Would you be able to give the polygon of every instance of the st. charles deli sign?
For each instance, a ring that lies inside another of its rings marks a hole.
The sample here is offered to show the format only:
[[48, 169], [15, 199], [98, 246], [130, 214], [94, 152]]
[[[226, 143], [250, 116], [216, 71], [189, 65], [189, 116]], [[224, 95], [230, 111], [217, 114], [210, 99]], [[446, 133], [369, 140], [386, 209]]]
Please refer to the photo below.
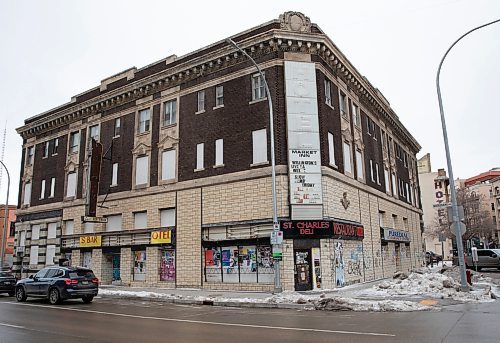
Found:
[[409, 232], [401, 230], [394, 229], [388, 228], [383, 228], [383, 239], [386, 241], [408, 242], [412, 241], [411, 240], [411, 237]]

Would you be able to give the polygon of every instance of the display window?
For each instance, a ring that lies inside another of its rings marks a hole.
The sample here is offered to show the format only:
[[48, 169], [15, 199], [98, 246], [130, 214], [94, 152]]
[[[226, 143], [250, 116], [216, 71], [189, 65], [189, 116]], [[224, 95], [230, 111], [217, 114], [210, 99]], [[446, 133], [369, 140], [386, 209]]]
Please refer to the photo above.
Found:
[[205, 249], [205, 281], [210, 282], [222, 282], [221, 255], [221, 251], [219, 247], [214, 247]]
[[176, 276], [175, 259], [175, 250], [171, 249], [164, 250], [160, 250], [160, 281], [175, 281]]
[[224, 282], [231, 283], [239, 283], [239, 265], [238, 260], [239, 250], [237, 246], [231, 246], [229, 247], [223, 247], [221, 257], [222, 255], [222, 264], [223, 276]]

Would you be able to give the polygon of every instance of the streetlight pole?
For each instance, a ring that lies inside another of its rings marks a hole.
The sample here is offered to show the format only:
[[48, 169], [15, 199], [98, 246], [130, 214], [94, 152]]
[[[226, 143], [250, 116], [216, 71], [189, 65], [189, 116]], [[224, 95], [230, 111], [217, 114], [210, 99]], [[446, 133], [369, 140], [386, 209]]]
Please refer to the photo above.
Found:
[[7, 230], [8, 218], [9, 215], [8, 210], [9, 193], [10, 189], [10, 175], [8, 170], [4, 163], [0, 160], [0, 164], [4, 167], [7, 173], [8, 182], [7, 189], [7, 197], [4, 210], [4, 222], [3, 233], [1, 243], [0, 267], [1, 270], [4, 266], [4, 261], [5, 247]]
[[450, 154], [447, 132], [445, 119], [439, 82], [441, 67], [446, 57], [452, 48], [463, 38], [469, 34], [479, 29], [495, 23], [500, 22], [500, 18], [496, 20], [474, 28], [470, 30], [458, 38], [447, 50], [442, 58], [438, 68], [436, 80], [437, 90], [442, 126], [443, 136], [447, 160], [447, 165], [449, 173], [452, 208], [452, 225], [454, 229], [457, 243], [459, 266], [460, 266], [461, 286], [462, 291], [467, 291], [469, 288], [466, 280], [465, 265], [463, 247], [458, 210], [455, 185]]
[[[268, 101], [269, 112], [270, 128], [271, 154], [272, 185], [273, 221], [273, 232], [279, 231], [279, 223], [277, 217], [276, 183], [275, 157], [274, 138], [273, 109], [271, 95], [267, 82], [262, 71], [256, 62], [246, 51], [242, 49], [231, 39], [227, 37], [226, 41], [237, 49], [247, 57], [254, 65], [257, 69], [261, 79], [264, 83]], [[280, 261], [276, 260], [274, 263], [274, 284], [275, 292], [281, 292], [282, 288], [280, 274]], [[277, 244], [272, 247], [275, 248]]]

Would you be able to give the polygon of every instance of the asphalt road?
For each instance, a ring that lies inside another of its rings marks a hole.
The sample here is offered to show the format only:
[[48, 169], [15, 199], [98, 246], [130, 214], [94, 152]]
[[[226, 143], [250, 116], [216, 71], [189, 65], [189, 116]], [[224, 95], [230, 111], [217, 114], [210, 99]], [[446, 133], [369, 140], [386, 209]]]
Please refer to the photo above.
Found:
[[472, 305], [454, 305], [440, 311], [401, 313], [390, 312], [382, 313], [303, 311], [229, 308], [208, 306], [191, 306], [142, 301], [96, 298], [92, 304], [87, 305], [78, 300], [68, 301], [58, 306], [52, 306], [45, 300], [29, 300], [25, 303], [18, 303], [12, 298], [0, 295], [0, 343], [59, 342], [196, 342], [210, 343], [233, 342], [243, 343], [286, 342], [483, 342], [500, 342], [498, 326], [500, 315], [500, 302]]

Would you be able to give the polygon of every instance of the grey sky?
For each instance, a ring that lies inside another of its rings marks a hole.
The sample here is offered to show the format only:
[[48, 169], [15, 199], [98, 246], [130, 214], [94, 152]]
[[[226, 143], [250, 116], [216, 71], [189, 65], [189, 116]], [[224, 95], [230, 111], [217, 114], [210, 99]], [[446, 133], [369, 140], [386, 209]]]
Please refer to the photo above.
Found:
[[[500, 18], [500, 0], [430, 0], [408, 1], [398, 0], [302, 1], [175, 1], [18, 1], [0, 0], [0, 39], [2, 51], [0, 58], [0, 104], [0, 137], [7, 121], [7, 135], [4, 161], [10, 170], [11, 178], [10, 203], [17, 203], [22, 140], [14, 130], [27, 118], [68, 102], [72, 96], [99, 85], [100, 80], [133, 66], [142, 67], [172, 54], [180, 56], [252, 27], [276, 18], [283, 12], [290, 10], [303, 12], [329, 36], [359, 71], [381, 90], [406, 127], [422, 145], [421, 154], [431, 152], [433, 170], [446, 165], [435, 85], [435, 77], [438, 64], [447, 47], [462, 34], [476, 26]], [[495, 102], [500, 86], [500, 23], [471, 34], [456, 46], [446, 60], [442, 71], [441, 82], [455, 177], [466, 178], [500, 165], [498, 149], [500, 145], [500, 116]], [[0, 192], [0, 204], [5, 201], [7, 180], [4, 172]]]

